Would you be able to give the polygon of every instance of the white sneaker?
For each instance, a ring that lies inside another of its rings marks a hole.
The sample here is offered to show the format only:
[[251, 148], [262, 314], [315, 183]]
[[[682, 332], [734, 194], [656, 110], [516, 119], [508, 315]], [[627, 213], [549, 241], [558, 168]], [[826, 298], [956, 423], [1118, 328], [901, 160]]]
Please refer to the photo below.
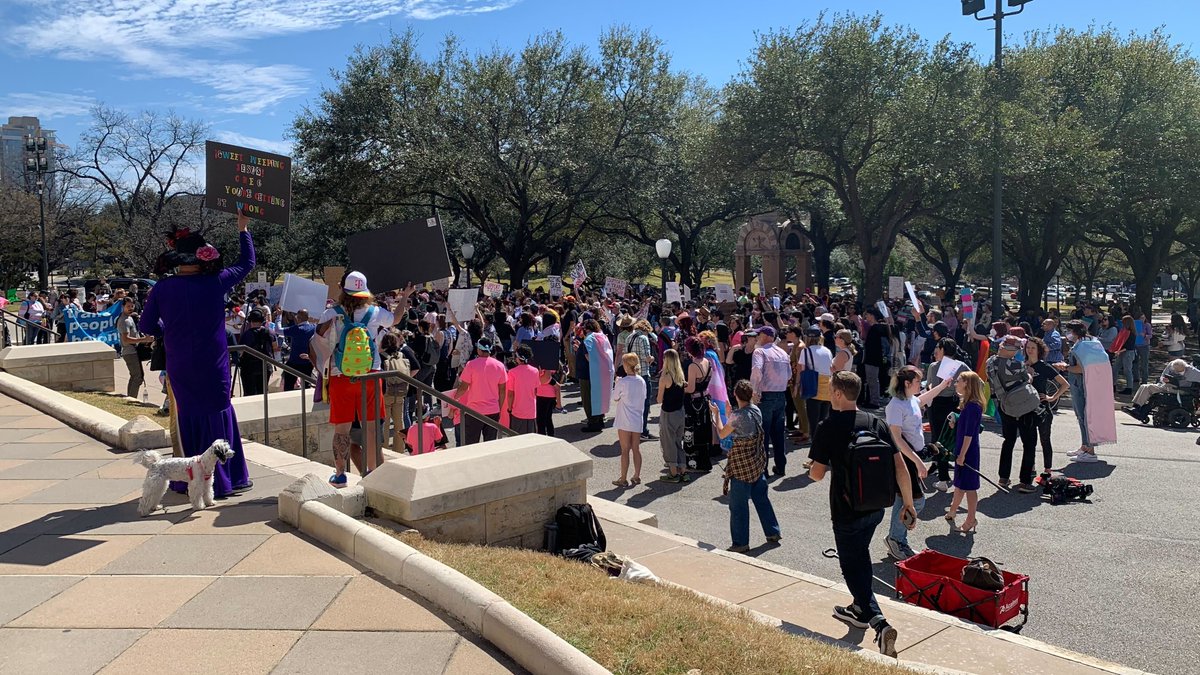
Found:
[[1069, 457], [1075, 457], [1080, 454], [1083, 450], [1077, 449], [1069, 451], [1065, 454]]
[[1096, 454], [1091, 452], [1081, 452], [1071, 458], [1073, 462], [1088, 463], [1098, 462], [1100, 461]]
[[948, 491], [952, 484], [948, 481], [937, 481], [934, 485], [935, 489], [939, 491], [944, 493]]

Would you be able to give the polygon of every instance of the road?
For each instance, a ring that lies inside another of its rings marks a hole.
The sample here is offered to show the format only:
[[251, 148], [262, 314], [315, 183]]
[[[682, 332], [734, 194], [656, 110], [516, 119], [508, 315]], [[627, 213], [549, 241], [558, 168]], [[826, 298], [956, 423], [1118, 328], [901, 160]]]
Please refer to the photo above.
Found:
[[[1102, 463], [1069, 464], [1064, 453], [1079, 446], [1079, 431], [1068, 404], [1054, 423], [1055, 468], [1095, 486], [1090, 503], [1051, 505], [1037, 495], [1003, 494], [985, 483], [980, 493], [978, 535], [952, 534], [942, 517], [951, 495], [932, 492], [909, 541], [915, 549], [931, 548], [961, 557], [985, 555], [1010, 570], [1030, 575], [1031, 617], [1022, 635], [1137, 668], [1160, 673], [1199, 673], [1191, 613], [1200, 585], [1192, 566], [1200, 559], [1200, 519], [1186, 506], [1200, 484], [1200, 448], [1193, 444], [1196, 434], [1145, 427], [1118, 412], [1118, 444], [1099, 448]], [[725, 548], [729, 545], [728, 510], [718, 470], [683, 486], [656, 481], [663, 466], [658, 441], [644, 443], [643, 485], [623, 490], [610, 485], [619, 473], [619, 447], [611, 424], [599, 435], [582, 435], [577, 388], [569, 384], [563, 396], [569, 412], [555, 416], [560, 434], [596, 460], [589, 493], [655, 513], [661, 528]], [[836, 561], [821, 557], [821, 550], [834, 545], [829, 520], [828, 483], [815, 483], [798, 473], [806, 448], [790, 454], [789, 475], [770, 481], [770, 496], [785, 535], [781, 547], [767, 547], [752, 514], [751, 556], [831, 579], [840, 579]], [[994, 426], [982, 435], [982, 467], [995, 480], [1001, 440]], [[896, 573], [883, 545], [884, 531], [879, 531], [872, 548], [877, 576], [892, 584]], [[651, 430], [656, 434], [657, 406], [651, 411]], [[878, 582], [876, 592], [891, 592]]]

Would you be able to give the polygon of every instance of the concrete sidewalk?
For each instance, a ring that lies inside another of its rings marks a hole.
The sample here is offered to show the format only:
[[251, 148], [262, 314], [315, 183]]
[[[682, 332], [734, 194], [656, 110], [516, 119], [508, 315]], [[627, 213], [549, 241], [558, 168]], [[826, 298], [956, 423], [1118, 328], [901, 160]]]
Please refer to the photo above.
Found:
[[[592, 502], [603, 523], [609, 551], [633, 558], [653, 571], [660, 578], [775, 619], [781, 629], [812, 638], [837, 641], [875, 652], [872, 631], [853, 628], [832, 617], [832, 607], [852, 602], [845, 585], [744, 556], [729, 553], [713, 545], [669, 533], [647, 524], [654, 518], [649, 513], [593, 498]], [[988, 675], [1025, 675], [1030, 672], [1068, 675], [1134, 674], [1142, 672], [1001, 631], [985, 629], [949, 616], [879, 597], [881, 608], [900, 636], [897, 645], [900, 661]]]
[[0, 673], [270, 673], [383, 672], [480, 674], [522, 672], [510, 659], [426, 602], [366, 572], [344, 557], [300, 535], [277, 519], [276, 494], [311, 466], [299, 457], [278, 457], [251, 445], [246, 452], [267, 464], [251, 462], [252, 490], [194, 514], [183, 497], [167, 493], [167, 512], [140, 519], [135, 510], [145, 469], [114, 451], [19, 402], [0, 395]]

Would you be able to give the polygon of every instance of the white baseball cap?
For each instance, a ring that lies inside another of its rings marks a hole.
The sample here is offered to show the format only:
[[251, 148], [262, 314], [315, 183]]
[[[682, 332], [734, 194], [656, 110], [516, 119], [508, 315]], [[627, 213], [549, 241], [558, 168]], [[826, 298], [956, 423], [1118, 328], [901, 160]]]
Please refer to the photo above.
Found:
[[352, 271], [346, 277], [343, 288], [346, 293], [352, 297], [367, 298], [373, 297], [368, 288], [366, 276], [360, 272]]

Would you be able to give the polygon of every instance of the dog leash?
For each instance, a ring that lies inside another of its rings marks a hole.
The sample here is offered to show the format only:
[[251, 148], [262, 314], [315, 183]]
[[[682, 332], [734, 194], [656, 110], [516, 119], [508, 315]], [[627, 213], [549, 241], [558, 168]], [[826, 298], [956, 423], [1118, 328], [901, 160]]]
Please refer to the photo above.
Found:
[[961, 465], [956, 464], [955, 466], [960, 466], [968, 468], [974, 472], [981, 478], [995, 487], [999, 490], [1007, 494], [1011, 494], [1011, 491], [1006, 488], [999, 485], [983, 474], [978, 470], [965, 463]]

